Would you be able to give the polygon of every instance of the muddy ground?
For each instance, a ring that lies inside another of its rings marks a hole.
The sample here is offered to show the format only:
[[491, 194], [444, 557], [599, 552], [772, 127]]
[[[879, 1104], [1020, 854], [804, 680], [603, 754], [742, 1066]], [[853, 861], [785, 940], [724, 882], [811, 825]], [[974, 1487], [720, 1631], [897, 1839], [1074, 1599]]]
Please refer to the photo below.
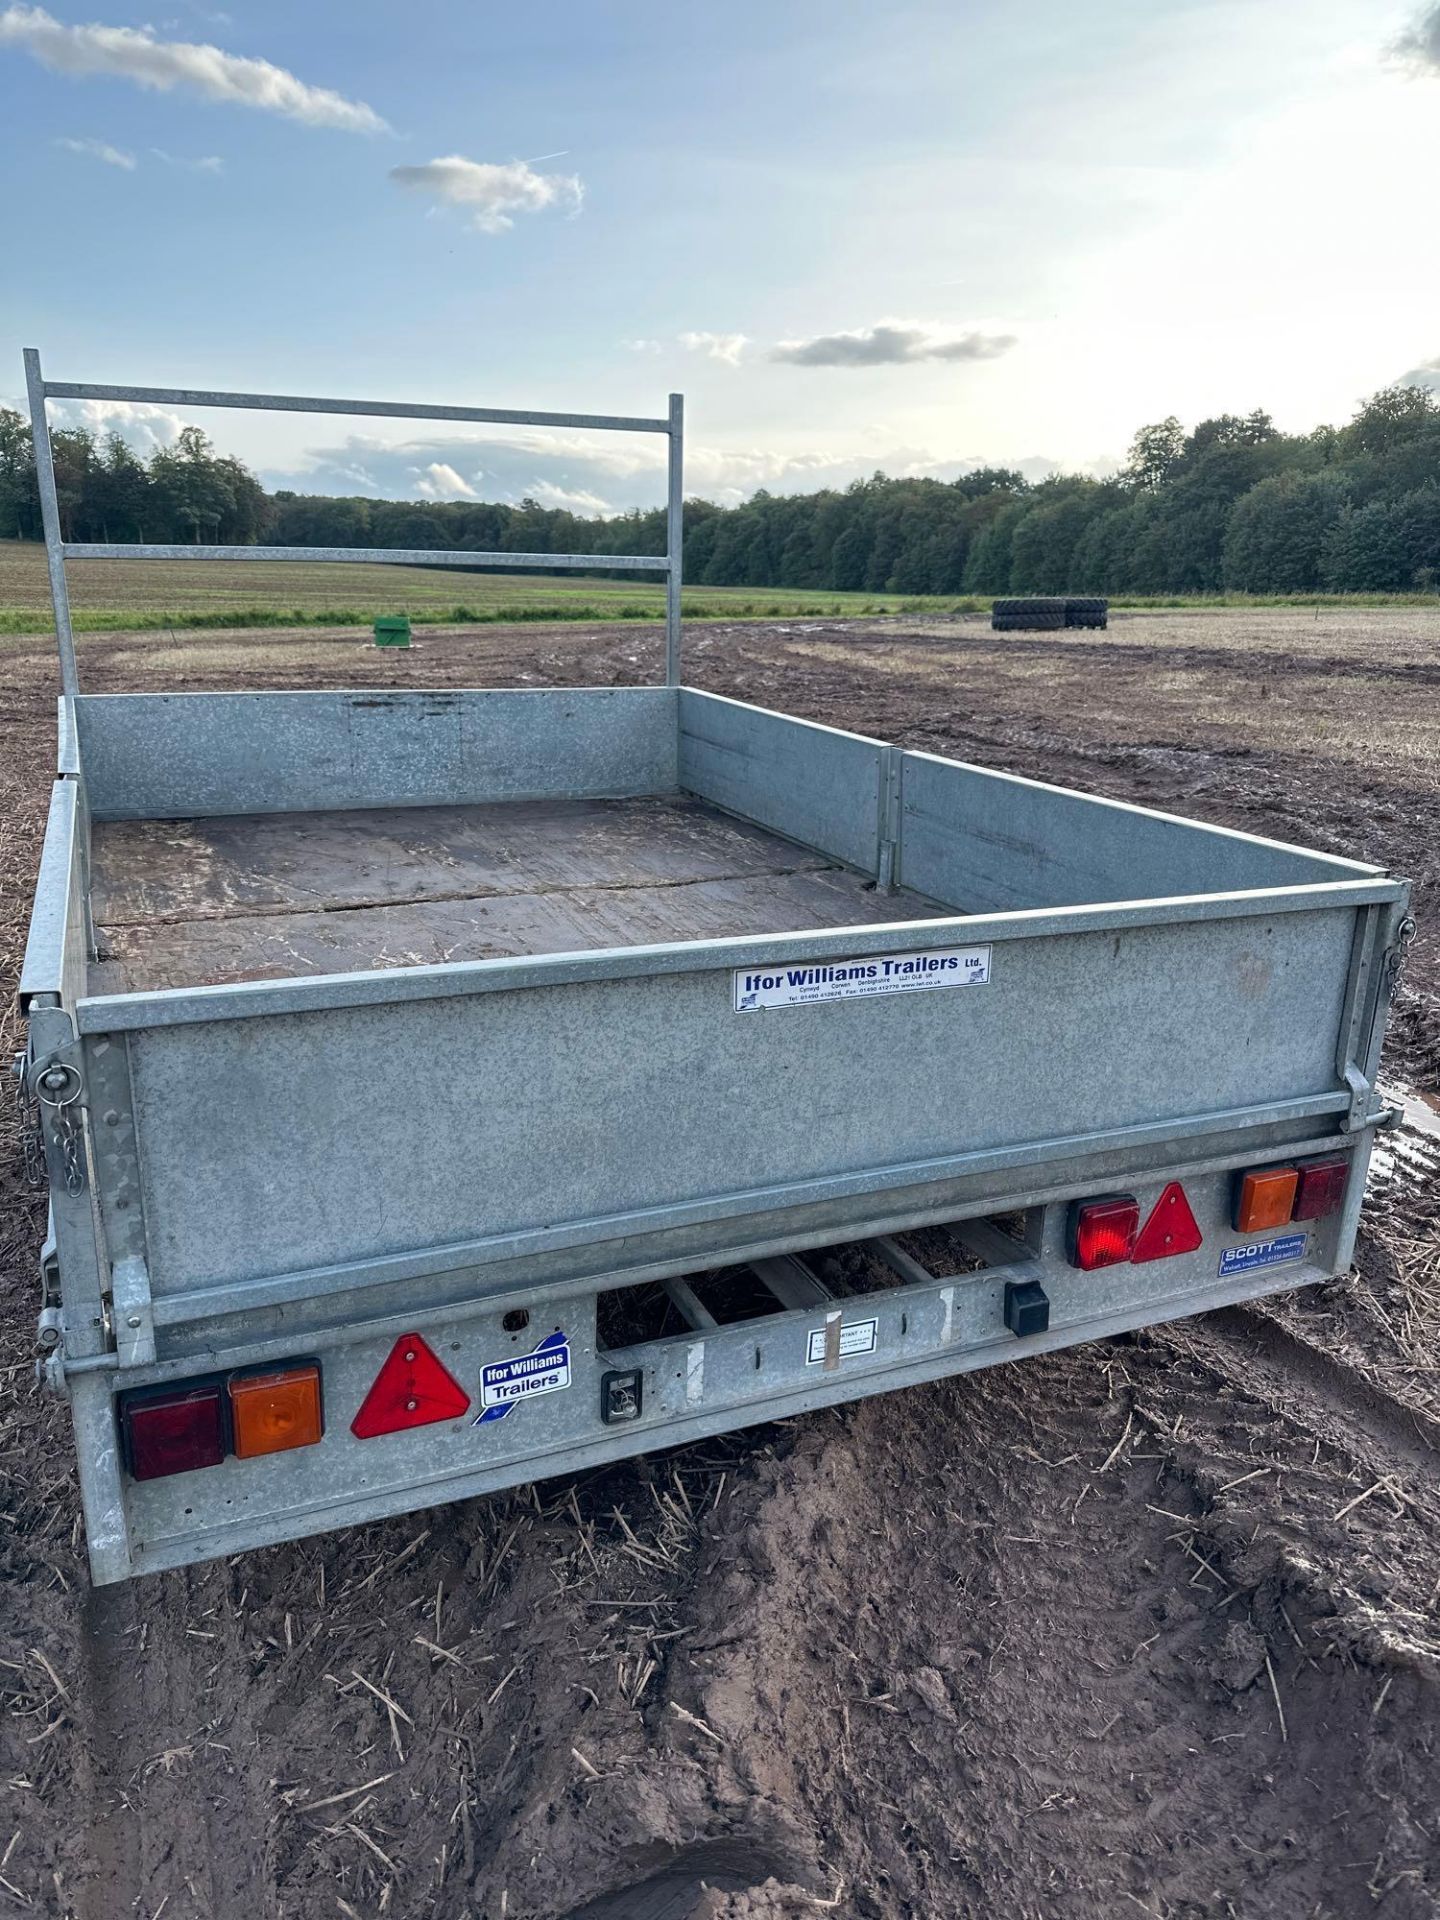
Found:
[[[1387, 1138], [1350, 1280], [1272, 1304], [911, 1391], [626, 1466], [92, 1595], [86, 1585], [64, 1414], [32, 1386], [33, 1261], [41, 1210], [22, 1190], [10, 1130], [0, 1160], [0, 1693], [0, 1905], [83, 1920], [466, 1916], [466, 1920], [796, 1920], [807, 1915], [1028, 1920], [1413, 1917], [1440, 1913], [1440, 1213], [1429, 1112], [1440, 1096], [1440, 616], [1407, 613], [1119, 615], [1108, 634], [992, 636], [981, 621], [707, 627], [689, 637], [690, 680], [832, 723], [1392, 865], [1415, 878], [1422, 930], [1401, 988], [1388, 1072], [1413, 1092], [1415, 1126]], [[89, 687], [625, 682], [654, 676], [659, 639], [647, 629], [430, 631], [400, 659], [338, 634], [90, 638], [83, 665]], [[53, 747], [52, 669], [43, 644], [6, 642], [0, 660], [4, 966], [16, 965]]]

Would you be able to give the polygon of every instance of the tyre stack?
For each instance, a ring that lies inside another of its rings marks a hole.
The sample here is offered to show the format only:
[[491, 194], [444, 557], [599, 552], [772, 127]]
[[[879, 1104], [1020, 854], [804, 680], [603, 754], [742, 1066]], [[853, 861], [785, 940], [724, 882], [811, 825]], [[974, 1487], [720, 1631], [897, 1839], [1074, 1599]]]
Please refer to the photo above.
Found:
[[992, 629], [996, 631], [1049, 631], [1063, 629], [1067, 623], [1066, 615], [1067, 601], [1063, 598], [1046, 597], [1042, 598], [1008, 598], [995, 600], [992, 611]]
[[1108, 622], [1108, 601], [1102, 597], [1066, 597], [997, 598], [992, 607], [992, 629], [996, 631], [1057, 631], [1068, 627], [1104, 629]]
[[1108, 600], [1101, 597], [1068, 597], [1066, 603], [1066, 627], [1105, 629], [1108, 624]]

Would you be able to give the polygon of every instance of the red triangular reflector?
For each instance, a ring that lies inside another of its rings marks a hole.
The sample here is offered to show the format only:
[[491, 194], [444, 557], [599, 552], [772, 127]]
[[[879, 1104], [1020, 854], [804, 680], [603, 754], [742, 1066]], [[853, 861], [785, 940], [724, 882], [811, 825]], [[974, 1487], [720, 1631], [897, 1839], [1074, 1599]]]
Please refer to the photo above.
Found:
[[1166, 1186], [1141, 1230], [1131, 1256], [1132, 1265], [1196, 1251], [1202, 1244], [1202, 1235], [1181, 1183], [1175, 1181]]
[[469, 1410], [471, 1400], [419, 1335], [409, 1332], [398, 1339], [376, 1377], [350, 1428], [355, 1437], [366, 1438], [417, 1427], [461, 1416]]

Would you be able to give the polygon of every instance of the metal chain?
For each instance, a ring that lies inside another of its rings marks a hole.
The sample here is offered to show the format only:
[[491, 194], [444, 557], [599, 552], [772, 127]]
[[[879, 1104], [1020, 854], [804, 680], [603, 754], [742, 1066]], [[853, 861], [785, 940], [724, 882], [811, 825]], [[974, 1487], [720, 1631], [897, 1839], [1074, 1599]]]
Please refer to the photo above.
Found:
[[1393, 999], [1403, 980], [1410, 949], [1416, 937], [1417, 924], [1413, 916], [1406, 915], [1397, 929], [1395, 941], [1386, 956], [1385, 992], [1387, 999]]
[[43, 1133], [39, 1108], [23, 1068], [23, 1056], [18, 1056], [17, 1063], [15, 1095], [22, 1156], [22, 1177], [25, 1187], [32, 1192], [43, 1191], [46, 1185]]
[[78, 1117], [83, 1083], [77, 1070], [60, 1062], [32, 1071], [35, 1097], [41, 1107], [49, 1110], [52, 1134], [61, 1152], [65, 1190], [74, 1198], [86, 1190], [83, 1130]]

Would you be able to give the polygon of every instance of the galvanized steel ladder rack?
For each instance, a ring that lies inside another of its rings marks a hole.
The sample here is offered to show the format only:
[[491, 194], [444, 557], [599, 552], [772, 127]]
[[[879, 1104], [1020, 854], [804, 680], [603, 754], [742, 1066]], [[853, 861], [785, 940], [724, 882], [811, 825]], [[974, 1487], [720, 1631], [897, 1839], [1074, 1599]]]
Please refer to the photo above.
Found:
[[[666, 585], [666, 685], [679, 685], [683, 524], [683, 395], [671, 394], [665, 418], [619, 416], [231, 392], [45, 381], [37, 349], [26, 348], [24, 360], [35, 458], [64, 697], [71, 702], [79, 690], [66, 570], [69, 560], [101, 559], [310, 561], [545, 570], [618, 570], [664, 574]], [[667, 438], [666, 550], [664, 556], [356, 548], [92, 543], [63, 539], [47, 410], [51, 400], [100, 401], [172, 407], [208, 407], [605, 431], [664, 434]]]

